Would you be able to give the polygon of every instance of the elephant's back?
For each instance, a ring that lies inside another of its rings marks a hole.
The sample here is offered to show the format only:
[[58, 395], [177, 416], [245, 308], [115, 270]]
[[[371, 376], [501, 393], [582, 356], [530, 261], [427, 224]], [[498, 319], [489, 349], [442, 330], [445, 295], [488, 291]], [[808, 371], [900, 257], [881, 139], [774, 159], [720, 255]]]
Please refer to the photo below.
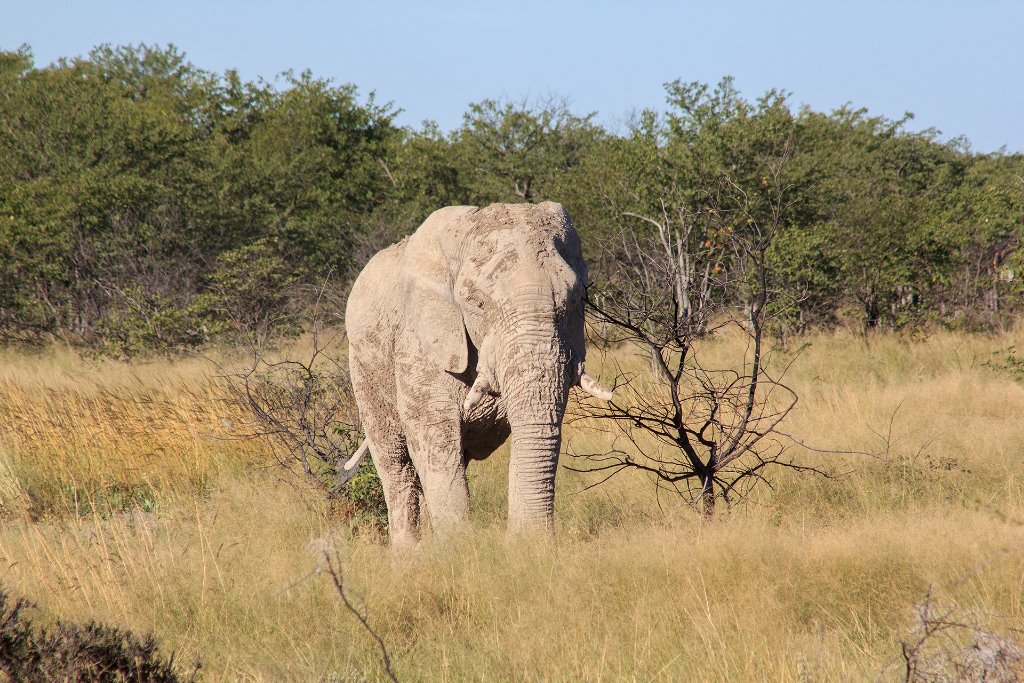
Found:
[[371, 258], [355, 280], [347, 302], [345, 320], [346, 333], [353, 351], [365, 346], [380, 350], [384, 347], [393, 345], [395, 328], [399, 313], [399, 271], [407, 239], [378, 252]]

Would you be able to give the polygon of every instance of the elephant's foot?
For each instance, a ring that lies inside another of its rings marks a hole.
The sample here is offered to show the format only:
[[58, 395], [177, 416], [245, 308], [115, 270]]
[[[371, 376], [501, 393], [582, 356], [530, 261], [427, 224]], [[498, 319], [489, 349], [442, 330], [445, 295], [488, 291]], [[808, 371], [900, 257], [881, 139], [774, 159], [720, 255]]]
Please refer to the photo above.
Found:
[[400, 554], [413, 549], [419, 544], [419, 538], [417, 534], [408, 530], [397, 530], [391, 529], [389, 532], [391, 549]]
[[459, 467], [449, 471], [432, 471], [425, 479], [423, 488], [431, 528], [437, 536], [445, 536], [460, 533], [469, 526], [469, 496], [468, 485], [464, 468]]

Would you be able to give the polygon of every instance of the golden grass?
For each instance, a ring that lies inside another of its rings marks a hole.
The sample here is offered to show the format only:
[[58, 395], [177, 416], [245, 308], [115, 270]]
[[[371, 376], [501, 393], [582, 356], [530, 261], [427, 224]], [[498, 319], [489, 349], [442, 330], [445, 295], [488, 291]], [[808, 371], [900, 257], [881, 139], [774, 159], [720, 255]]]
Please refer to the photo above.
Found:
[[[224, 421], [235, 419], [200, 361], [162, 362], [135, 367], [81, 361], [67, 354], [3, 357], [0, 385], [0, 494], [7, 517], [0, 529], [1, 583], [35, 600], [50, 618], [94, 618], [155, 632], [185, 660], [201, 654], [207, 680], [379, 679], [383, 673], [375, 645], [316, 571], [324, 548], [342, 557], [347, 587], [388, 644], [402, 680], [874, 680], [895, 678], [900, 641], [911, 627], [914, 607], [933, 584], [940, 598], [997, 623], [1024, 621], [1024, 390], [1007, 374], [981, 364], [1021, 336], [979, 337], [941, 334], [911, 344], [893, 336], [862, 340], [840, 334], [814, 337], [788, 378], [802, 398], [788, 429], [807, 443], [829, 448], [877, 450], [892, 418], [894, 442], [886, 459], [796, 453], [839, 472], [834, 480], [781, 472], [747, 504], [706, 523], [680, 504], [660, 509], [645, 478], [628, 474], [580, 494], [588, 475], [559, 474], [557, 535], [551, 540], [507, 540], [503, 530], [507, 450], [471, 468], [475, 527], [467, 536], [443, 542], [428, 538], [415, 552], [399, 557], [372, 541], [348, 537], [317, 495], [274, 471], [248, 466], [265, 456], [257, 446], [222, 440]], [[53, 480], [106, 502], [75, 506]], [[112, 501], [115, 485], [143, 486], [148, 495]], [[600, 437], [577, 432], [575, 441], [596, 449]]]
[[239, 417], [237, 408], [223, 401], [209, 364], [196, 359], [176, 363], [158, 362], [132, 367], [110, 361], [83, 361], [66, 352], [55, 352], [51, 357], [8, 354], [0, 360], [0, 513], [27, 514], [37, 518], [51, 514], [80, 514], [93, 508], [128, 508], [137, 504], [154, 505], [157, 498], [181, 490], [195, 494], [253, 449], [254, 445], [228, 441]]

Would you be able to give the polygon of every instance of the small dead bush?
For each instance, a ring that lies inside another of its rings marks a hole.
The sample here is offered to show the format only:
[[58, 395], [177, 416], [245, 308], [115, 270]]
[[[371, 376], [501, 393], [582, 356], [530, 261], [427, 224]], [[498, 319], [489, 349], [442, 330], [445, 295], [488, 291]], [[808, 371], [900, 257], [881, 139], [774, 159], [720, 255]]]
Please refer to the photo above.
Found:
[[5, 590], [0, 587], [0, 670], [4, 675], [4, 680], [21, 681], [99, 681], [109, 682], [146, 681], [157, 683], [173, 683], [196, 680], [200, 665], [198, 660], [187, 673], [175, 666], [173, 654], [166, 659], [161, 655], [156, 638], [151, 633], [141, 637], [128, 630], [91, 621], [82, 625], [71, 622], [59, 622], [52, 628], [40, 628], [25, 614], [33, 605], [22, 597], [13, 601]]
[[1024, 644], [1019, 639], [1020, 629], [997, 628], [990, 619], [982, 619], [954, 605], [944, 605], [936, 602], [930, 589], [923, 601], [916, 608], [915, 623], [909, 635], [901, 642], [902, 674], [901, 679], [907, 683], [954, 683], [967, 682], [990, 683], [1015, 683], [1024, 680]]
[[359, 418], [346, 361], [340, 351], [343, 332], [325, 335], [318, 319], [311, 320], [310, 342], [307, 351], [277, 358], [263, 348], [253, 347], [248, 365], [239, 369], [221, 370], [232, 400], [250, 417], [237, 433], [242, 439], [261, 439], [269, 443], [278, 462], [285, 470], [297, 474], [327, 497], [334, 511], [349, 521], [354, 531], [382, 535], [387, 526], [387, 512], [381, 483], [371, 459], [363, 457], [358, 468], [348, 471], [344, 467], [362, 442]]

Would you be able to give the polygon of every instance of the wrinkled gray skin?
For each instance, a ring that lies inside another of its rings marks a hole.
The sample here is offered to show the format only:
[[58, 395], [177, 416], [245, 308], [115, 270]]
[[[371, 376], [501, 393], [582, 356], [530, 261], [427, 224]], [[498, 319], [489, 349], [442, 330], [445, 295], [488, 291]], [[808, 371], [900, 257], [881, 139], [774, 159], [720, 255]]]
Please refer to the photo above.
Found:
[[443, 532], [466, 524], [470, 505], [466, 472], [468, 461], [486, 458], [511, 436], [512, 446], [509, 474], [509, 527], [513, 530], [531, 526], [550, 527], [553, 519], [554, 485], [561, 438], [561, 423], [570, 387], [581, 381], [585, 353], [582, 304], [587, 274], [578, 237], [563, 206], [549, 202], [538, 205], [520, 204], [444, 208], [432, 214], [413, 235], [375, 255], [357, 278], [348, 301], [346, 315], [352, 381], [369, 448], [384, 487], [393, 544], [416, 539], [423, 501], [435, 529]]

